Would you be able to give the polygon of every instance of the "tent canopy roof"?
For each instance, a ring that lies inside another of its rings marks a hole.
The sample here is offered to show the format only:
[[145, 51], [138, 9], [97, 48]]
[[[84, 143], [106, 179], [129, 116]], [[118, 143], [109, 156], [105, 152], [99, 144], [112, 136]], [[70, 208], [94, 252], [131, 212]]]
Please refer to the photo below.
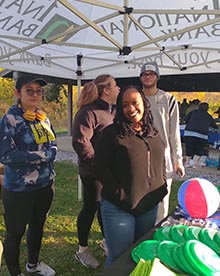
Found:
[[139, 76], [140, 68], [145, 61], [155, 60], [158, 64], [162, 75], [179, 75], [205, 73], [219, 73], [220, 37], [220, 17], [219, 0], [172, 0], [168, 1], [160, 0], [151, 1], [137, 0], [100, 1], [96, 0], [40, 0], [36, 1], [30, 0], [19, 1], [9, 0], [0, 2], [0, 61], [1, 67], [15, 71], [20, 71], [73, 80], [80, 79], [85, 80], [92, 79], [103, 72], [112, 74], [117, 78], [127, 78]]

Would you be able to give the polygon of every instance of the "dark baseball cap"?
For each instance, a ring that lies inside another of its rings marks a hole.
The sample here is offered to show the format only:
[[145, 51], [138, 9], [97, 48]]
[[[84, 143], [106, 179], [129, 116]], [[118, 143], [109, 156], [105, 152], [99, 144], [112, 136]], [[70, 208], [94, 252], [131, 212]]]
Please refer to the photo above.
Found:
[[30, 83], [36, 82], [40, 84], [42, 86], [48, 85], [47, 84], [47, 83], [44, 79], [38, 78], [34, 77], [36, 76], [28, 75], [23, 75], [19, 77], [18, 78], [16, 82], [15, 88], [19, 90], [21, 89], [23, 85]]

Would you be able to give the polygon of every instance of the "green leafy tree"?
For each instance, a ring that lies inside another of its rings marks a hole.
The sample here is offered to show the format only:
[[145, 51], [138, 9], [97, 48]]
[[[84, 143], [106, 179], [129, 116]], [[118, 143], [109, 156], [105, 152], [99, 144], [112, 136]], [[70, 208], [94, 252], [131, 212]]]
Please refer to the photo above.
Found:
[[0, 117], [7, 111], [8, 107], [14, 103], [15, 102], [14, 93], [14, 82], [12, 79], [6, 78], [1, 78], [0, 76]]
[[1, 78], [0, 76], [0, 99], [2, 102], [6, 102], [6, 103], [10, 104], [14, 102], [14, 81], [12, 79], [6, 78]]
[[59, 103], [65, 101], [67, 98], [67, 90], [66, 90], [64, 85], [60, 84], [48, 84], [46, 88], [45, 89], [45, 100], [48, 102], [54, 102]]

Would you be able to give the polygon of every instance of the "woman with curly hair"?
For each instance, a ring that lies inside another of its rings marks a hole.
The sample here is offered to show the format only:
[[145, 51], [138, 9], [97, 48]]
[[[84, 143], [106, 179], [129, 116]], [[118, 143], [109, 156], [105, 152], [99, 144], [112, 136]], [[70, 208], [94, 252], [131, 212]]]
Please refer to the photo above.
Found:
[[105, 236], [109, 252], [106, 262], [106, 268], [114, 261], [145, 233], [154, 226], [157, 214], [157, 205], [167, 193], [167, 188], [165, 174], [165, 167], [164, 152], [165, 146], [153, 124], [153, 120], [150, 110], [150, 104], [139, 87], [133, 86], [127, 86], [119, 95], [117, 99], [116, 110], [116, 115], [113, 124], [105, 128], [101, 135], [97, 143], [95, 159], [94, 165], [97, 175], [103, 186], [102, 191], [101, 212]]

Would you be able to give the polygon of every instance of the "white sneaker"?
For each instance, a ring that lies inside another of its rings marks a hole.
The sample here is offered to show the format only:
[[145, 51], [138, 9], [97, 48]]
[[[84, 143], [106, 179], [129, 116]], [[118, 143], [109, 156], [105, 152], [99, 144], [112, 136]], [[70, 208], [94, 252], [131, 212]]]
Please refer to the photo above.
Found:
[[200, 165], [200, 167], [206, 167], [206, 163], [204, 162], [202, 162], [198, 165]]
[[104, 239], [100, 242], [100, 246], [103, 251], [104, 251], [104, 255], [107, 256], [108, 256], [108, 249], [107, 244], [105, 239]]
[[86, 267], [91, 267], [95, 269], [96, 268], [100, 265], [98, 261], [93, 257], [89, 249], [87, 249], [82, 252], [76, 251], [75, 255], [75, 259]]
[[26, 266], [26, 271], [29, 273], [34, 273], [38, 275], [47, 276], [54, 276], [56, 272], [50, 267], [46, 264], [42, 262], [38, 262], [36, 266], [32, 267], [30, 267], [27, 263]]

